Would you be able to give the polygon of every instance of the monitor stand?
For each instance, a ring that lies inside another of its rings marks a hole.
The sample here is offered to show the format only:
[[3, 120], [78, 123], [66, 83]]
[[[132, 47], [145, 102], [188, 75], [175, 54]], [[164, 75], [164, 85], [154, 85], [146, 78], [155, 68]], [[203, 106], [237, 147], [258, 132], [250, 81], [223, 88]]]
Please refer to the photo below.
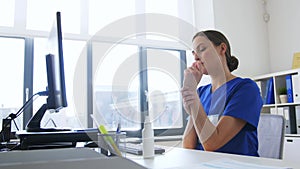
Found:
[[51, 132], [66, 131], [70, 131], [71, 129], [50, 128], [41, 128], [40, 125], [42, 119], [47, 110], [48, 110], [47, 105], [48, 104], [43, 104], [39, 110], [37, 112], [29, 121], [26, 127], [26, 131], [29, 132]]

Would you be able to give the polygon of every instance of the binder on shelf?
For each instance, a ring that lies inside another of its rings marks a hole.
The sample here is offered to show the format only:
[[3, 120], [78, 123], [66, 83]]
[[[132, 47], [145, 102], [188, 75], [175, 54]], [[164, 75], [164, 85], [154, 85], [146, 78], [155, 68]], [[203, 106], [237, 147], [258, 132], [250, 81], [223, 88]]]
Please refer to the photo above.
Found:
[[300, 134], [300, 106], [295, 106], [295, 114], [296, 122], [297, 134]]
[[297, 133], [296, 126], [295, 108], [296, 107], [290, 106], [292, 107], [285, 106], [287, 107], [283, 107], [283, 114], [285, 118], [286, 122], [286, 134], [295, 134]]
[[281, 116], [285, 117], [283, 111], [283, 107], [278, 107], [277, 110], [277, 115], [281, 115]]
[[262, 80], [260, 81], [256, 81], [256, 83], [258, 87], [260, 90], [261, 97], [264, 105], [265, 103], [266, 105], [266, 99], [268, 88], [268, 86], [269, 80]]
[[289, 103], [293, 103], [293, 94], [292, 79], [292, 75], [286, 75], [286, 82], [287, 96], [287, 102]]
[[261, 89], [261, 95], [263, 102], [263, 104], [266, 104], [266, 101], [268, 93], [268, 87], [270, 82], [269, 79], [265, 81], [260, 83]]
[[286, 125], [285, 132], [287, 134], [292, 134], [291, 129], [290, 123], [289, 112], [289, 107], [283, 107], [283, 116], [284, 116], [286, 121], [285, 122], [285, 127]]
[[296, 103], [300, 103], [300, 75], [298, 74], [294, 74], [296, 75], [292, 75], [292, 83], [293, 97], [293, 101]]
[[262, 82], [260, 81], [256, 81], [256, 83], [259, 89], [260, 93], [260, 94], [263, 100], [262, 86]]
[[267, 85], [267, 89], [266, 92], [267, 90], [266, 100], [266, 104], [273, 104], [275, 103], [274, 94], [274, 85], [273, 78], [270, 78], [268, 81]]
[[277, 114], [276, 108], [270, 108], [270, 114], [278, 115]]

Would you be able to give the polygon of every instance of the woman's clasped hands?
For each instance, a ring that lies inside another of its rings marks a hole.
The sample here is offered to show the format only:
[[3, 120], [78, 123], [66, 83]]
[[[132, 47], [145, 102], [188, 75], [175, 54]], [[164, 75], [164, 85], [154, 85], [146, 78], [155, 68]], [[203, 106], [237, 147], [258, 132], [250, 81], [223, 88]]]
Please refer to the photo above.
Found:
[[192, 112], [196, 112], [198, 111], [198, 107], [200, 103], [199, 97], [196, 91], [198, 85], [203, 75], [202, 71], [201, 70], [201, 63], [199, 62], [194, 62], [192, 66], [188, 68], [184, 71], [184, 79], [183, 86], [181, 91], [184, 107], [188, 114], [191, 114], [192, 110], [195, 109], [197, 109]]

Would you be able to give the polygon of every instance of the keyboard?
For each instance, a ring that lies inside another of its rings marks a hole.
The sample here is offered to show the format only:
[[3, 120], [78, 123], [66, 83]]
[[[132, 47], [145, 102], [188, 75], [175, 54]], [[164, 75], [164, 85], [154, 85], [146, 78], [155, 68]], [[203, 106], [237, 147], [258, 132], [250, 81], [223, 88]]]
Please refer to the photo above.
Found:
[[[142, 144], [126, 143], [126, 145], [122, 146], [124, 145], [120, 145], [120, 147], [119, 147], [121, 151], [124, 151], [131, 154], [138, 155], [142, 155], [143, 153], [143, 148]], [[160, 147], [156, 147], [156, 146], [154, 147], [155, 153], [156, 154], [163, 154], [165, 151], [166, 150]]]
[[90, 141], [97, 140], [98, 129], [94, 129], [72, 130], [71, 131], [65, 130], [53, 132], [54, 131], [48, 132], [28, 132], [24, 130], [16, 132], [16, 136], [20, 139], [20, 148], [23, 149], [28, 149], [41, 148], [42, 146], [46, 147], [55, 145], [60, 144], [64, 146], [75, 146], [77, 142], [85, 142]]

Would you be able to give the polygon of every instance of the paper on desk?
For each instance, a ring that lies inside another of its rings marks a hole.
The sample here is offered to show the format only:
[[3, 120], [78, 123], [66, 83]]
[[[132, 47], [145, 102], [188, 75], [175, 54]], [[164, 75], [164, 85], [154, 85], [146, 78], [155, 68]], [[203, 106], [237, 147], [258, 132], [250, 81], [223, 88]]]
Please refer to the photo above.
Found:
[[261, 165], [249, 163], [237, 161], [235, 160], [224, 158], [223, 159], [215, 160], [207, 162], [201, 164], [196, 166], [196, 168], [207, 169], [291, 169], [287, 167], [280, 167], [265, 165]]
[[172, 167], [172, 169], [190, 168], [197, 169], [290, 169], [292, 168], [284, 167], [279, 167], [267, 165], [261, 165], [243, 162], [238, 161], [226, 158], [222, 158], [222, 159], [206, 162], [199, 164], [194, 164], [182, 167]]

